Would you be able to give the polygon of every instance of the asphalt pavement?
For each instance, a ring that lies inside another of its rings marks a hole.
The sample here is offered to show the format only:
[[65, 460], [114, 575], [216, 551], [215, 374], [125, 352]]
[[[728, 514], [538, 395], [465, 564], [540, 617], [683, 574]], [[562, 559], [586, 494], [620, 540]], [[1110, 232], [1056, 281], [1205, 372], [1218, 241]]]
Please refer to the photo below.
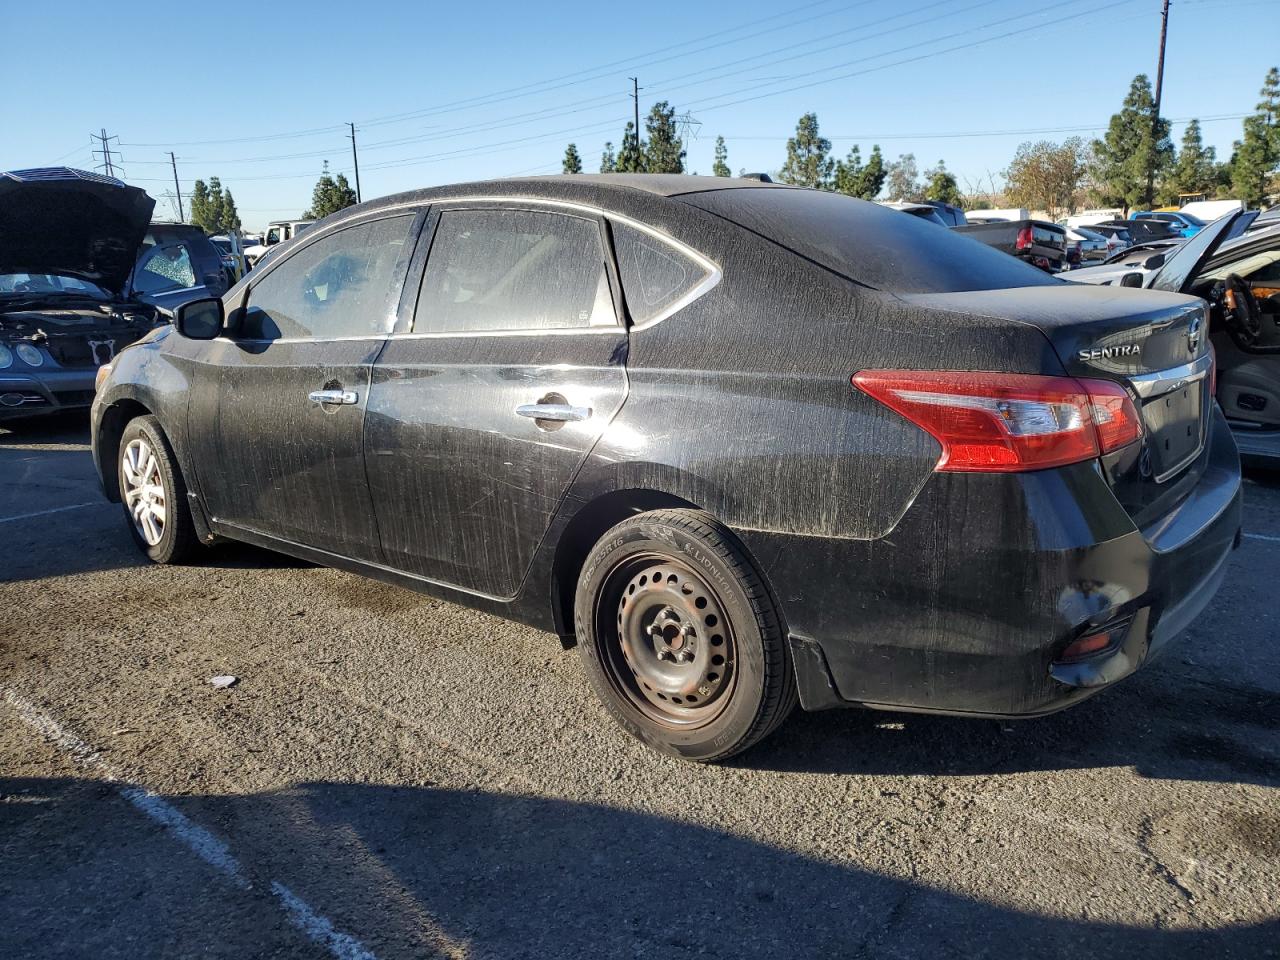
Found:
[[[1246, 489], [1246, 538], [1214, 603], [1167, 655], [1115, 688], [1064, 714], [1018, 724], [861, 712], [799, 713], [759, 747], [721, 767], [696, 766], [653, 754], [619, 732], [591, 696], [576, 657], [549, 635], [394, 587], [240, 546], [212, 549], [197, 567], [146, 566], [128, 536], [120, 508], [100, 496], [81, 419], [0, 433], [0, 958], [315, 957], [319, 958], [494, 957], [1256, 958], [1280, 956], [1280, 477], [1252, 475]], [[226, 690], [209, 684], [219, 674], [239, 678]]]

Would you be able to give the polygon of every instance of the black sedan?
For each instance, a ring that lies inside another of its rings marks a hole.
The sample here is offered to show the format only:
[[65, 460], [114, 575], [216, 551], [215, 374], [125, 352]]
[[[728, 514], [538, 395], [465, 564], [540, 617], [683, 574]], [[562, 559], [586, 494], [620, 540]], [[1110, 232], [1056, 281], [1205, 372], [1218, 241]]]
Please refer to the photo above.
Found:
[[[242, 540], [443, 596], [554, 632], [580, 649], [589, 681], [620, 725], [655, 748], [698, 761], [725, 758], [767, 735], [798, 702], [808, 710], [848, 705], [992, 716], [1034, 716], [1075, 703], [1132, 672], [1193, 620], [1218, 586], [1241, 524], [1237, 450], [1211, 397], [1204, 303], [1186, 296], [1071, 285], [937, 225], [844, 196], [740, 180], [644, 175], [551, 177], [454, 186], [382, 198], [329, 217], [222, 297], [180, 307], [174, 329], [122, 352], [105, 378], [93, 409], [93, 448], [107, 496], [123, 501], [129, 531], [155, 562], [181, 562], [220, 538]], [[413, 669], [413, 638], [405, 637], [405, 669]]]

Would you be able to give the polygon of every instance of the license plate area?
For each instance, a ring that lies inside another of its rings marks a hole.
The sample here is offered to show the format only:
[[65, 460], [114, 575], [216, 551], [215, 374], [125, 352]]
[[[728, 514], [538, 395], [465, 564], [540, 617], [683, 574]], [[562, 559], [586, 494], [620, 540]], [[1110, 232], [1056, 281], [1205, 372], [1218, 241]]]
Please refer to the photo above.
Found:
[[1199, 454], [1203, 443], [1202, 398], [1202, 381], [1196, 380], [1178, 388], [1147, 400], [1142, 404], [1142, 415], [1148, 431], [1148, 448], [1151, 454], [1154, 478], [1158, 482], [1162, 482], [1183, 468]]

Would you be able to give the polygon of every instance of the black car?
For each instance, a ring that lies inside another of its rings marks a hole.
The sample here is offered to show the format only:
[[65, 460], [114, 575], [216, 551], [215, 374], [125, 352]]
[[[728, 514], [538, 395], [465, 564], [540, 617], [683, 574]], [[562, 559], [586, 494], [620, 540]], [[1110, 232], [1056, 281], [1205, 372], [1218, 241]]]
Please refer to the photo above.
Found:
[[119, 351], [156, 327], [158, 309], [129, 292], [129, 280], [155, 203], [144, 191], [111, 178], [62, 167], [0, 173], [0, 423], [68, 409], [86, 409], [93, 400], [95, 372]]
[[1101, 227], [1111, 227], [1121, 229], [1128, 233], [1133, 243], [1137, 244], [1168, 239], [1181, 239], [1182, 235], [1174, 225], [1166, 221], [1157, 219], [1141, 219], [1137, 220], [1112, 220], [1089, 225], [1092, 230]]
[[[937, 225], [838, 194], [715, 177], [573, 175], [438, 188], [370, 201], [325, 219], [220, 299], [180, 307], [174, 328], [119, 355], [93, 407], [93, 450], [107, 496], [123, 501], [128, 530], [153, 561], [178, 562], [225, 536], [428, 592], [549, 630], [580, 649], [589, 681], [620, 725], [655, 748], [698, 761], [725, 758], [767, 735], [793, 707], [863, 706], [989, 716], [1033, 716], [1073, 704], [1132, 672], [1194, 619], [1218, 586], [1241, 525], [1237, 450], [1209, 394], [1204, 302], [1191, 297], [1071, 285]], [[406, 670], [417, 654], [405, 637]]]

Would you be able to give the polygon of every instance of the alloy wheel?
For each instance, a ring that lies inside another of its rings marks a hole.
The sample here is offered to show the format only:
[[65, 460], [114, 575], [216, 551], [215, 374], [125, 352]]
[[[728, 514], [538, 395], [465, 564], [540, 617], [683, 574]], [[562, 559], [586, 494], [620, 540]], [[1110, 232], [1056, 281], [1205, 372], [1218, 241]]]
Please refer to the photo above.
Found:
[[144, 541], [150, 546], [157, 546], [163, 537], [166, 519], [166, 493], [159, 464], [154, 452], [145, 439], [135, 438], [127, 443], [121, 456], [125, 503], [135, 528]]

